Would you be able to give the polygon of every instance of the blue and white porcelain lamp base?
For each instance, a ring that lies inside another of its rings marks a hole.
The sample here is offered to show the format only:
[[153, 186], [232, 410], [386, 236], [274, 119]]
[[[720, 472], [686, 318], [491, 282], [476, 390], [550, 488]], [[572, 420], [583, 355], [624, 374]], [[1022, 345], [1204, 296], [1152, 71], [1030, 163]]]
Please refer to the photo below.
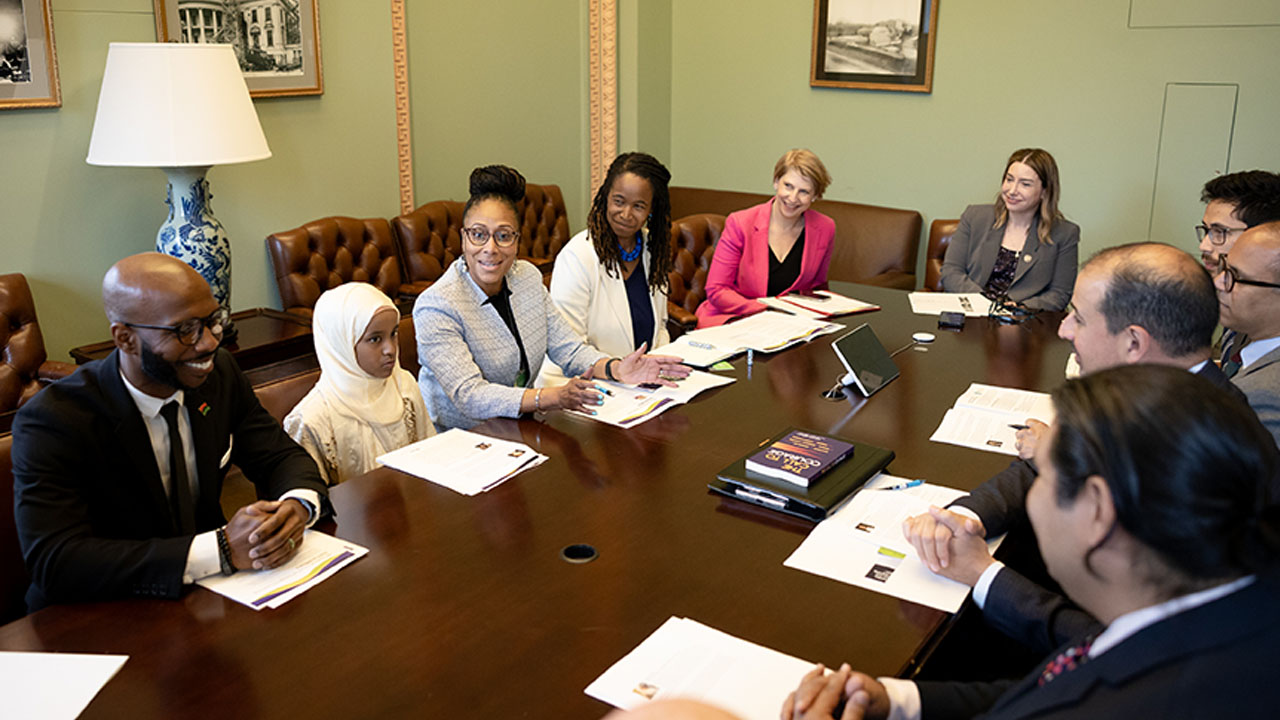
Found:
[[[208, 283], [217, 302], [230, 311], [231, 255], [229, 239], [222, 225], [214, 215], [210, 203], [211, 195], [205, 176], [210, 167], [165, 167], [168, 180], [166, 203], [169, 207], [168, 217], [159, 230], [156, 243], [156, 251], [183, 261], [195, 269]], [[223, 340], [234, 342], [235, 331], [228, 329]]]

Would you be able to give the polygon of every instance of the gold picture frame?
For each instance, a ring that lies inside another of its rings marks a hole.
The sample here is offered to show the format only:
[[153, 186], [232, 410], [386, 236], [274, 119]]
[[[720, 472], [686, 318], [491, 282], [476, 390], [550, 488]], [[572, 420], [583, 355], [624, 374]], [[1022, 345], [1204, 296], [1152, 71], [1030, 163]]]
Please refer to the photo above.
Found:
[[317, 0], [154, 0], [157, 37], [161, 42], [216, 42], [233, 44], [252, 98], [317, 95], [323, 94], [323, 78]]
[[924, 93], [931, 93], [937, 29], [938, 0], [897, 0], [897, 4], [864, 0], [815, 0], [810, 86]]
[[50, 6], [50, 0], [0, 0], [0, 36], [7, 39], [0, 44], [0, 109], [48, 108], [61, 106], [61, 94]]

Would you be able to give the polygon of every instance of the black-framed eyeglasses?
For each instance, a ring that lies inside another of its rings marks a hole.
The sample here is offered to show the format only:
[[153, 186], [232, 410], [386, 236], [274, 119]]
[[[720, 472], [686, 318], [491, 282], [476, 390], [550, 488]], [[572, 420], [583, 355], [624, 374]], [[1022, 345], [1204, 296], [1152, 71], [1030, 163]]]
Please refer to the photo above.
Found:
[[501, 228], [491, 233], [486, 227], [481, 226], [463, 227], [462, 232], [471, 244], [477, 247], [483, 247], [488, 243], [491, 237], [499, 247], [509, 247], [516, 243], [521, 235], [519, 231]]
[[1228, 228], [1220, 225], [1208, 226], [1202, 223], [1194, 227], [1198, 241], [1203, 241], [1207, 235], [1213, 245], [1224, 245], [1227, 239], [1231, 236], [1242, 232], [1249, 228]]
[[1219, 255], [1219, 260], [1220, 274], [1224, 274], [1223, 287], [1224, 292], [1231, 292], [1236, 284], [1248, 285], [1276, 289], [1280, 289], [1280, 284], [1241, 278], [1237, 270], [1228, 264], [1226, 255]]
[[220, 308], [204, 318], [191, 318], [176, 325], [168, 326], [123, 322], [127, 327], [162, 330], [171, 331], [183, 345], [194, 346], [200, 342], [205, 327], [219, 339], [230, 321], [230, 312], [224, 308]]

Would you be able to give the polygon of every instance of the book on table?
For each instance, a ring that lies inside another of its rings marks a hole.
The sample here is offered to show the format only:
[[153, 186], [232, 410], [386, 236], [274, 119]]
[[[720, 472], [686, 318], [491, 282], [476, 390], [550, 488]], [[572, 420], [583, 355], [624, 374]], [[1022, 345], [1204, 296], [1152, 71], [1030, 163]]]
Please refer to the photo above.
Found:
[[790, 430], [782, 437], [772, 442], [745, 460], [745, 470], [785, 481], [807, 488], [819, 477], [848, 456], [854, 447], [852, 443], [800, 430]]
[[[753, 450], [721, 470], [707, 486], [713, 492], [786, 514], [816, 522], [826, 518], [847, 498], [892, 461], [895, 453], [886, 449], [846, 439], [836, 439], [806, 430], [791, 428], [761, 443]], [[841, 461], [835, 463], [807, 487], [747, 469], [746, 463], [766, 446], [783, 439], [797, 430], [824, 437], [830, 442], [848, 443], [852, 448]]]

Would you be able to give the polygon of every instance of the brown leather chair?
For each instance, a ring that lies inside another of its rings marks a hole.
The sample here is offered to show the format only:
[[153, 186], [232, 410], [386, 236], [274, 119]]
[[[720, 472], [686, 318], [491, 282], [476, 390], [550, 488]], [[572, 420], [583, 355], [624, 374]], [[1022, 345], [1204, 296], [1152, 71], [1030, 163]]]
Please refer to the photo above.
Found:
[[[819, 200], [812, 208], [833, 218], [836, 224], [836, 236], [828, 273], [829, 279], [913, 290], [915, 283], [915, 268], [923, 220], [917, 211], [830, 200]], [[712, 212], [724, 215], [756, 205], [769, 199], [772, 195], [687, 187], [671, 186], [670, 191], [673, 217], [682, 217], [696, 213]]]
[[[392, 219], [390, 224], [405, 263], [406, 279], [420, 291], [438, 279], [447, 267], [462, 253], [461, 231], [464, 202], [441, 200], [427, 203], [409, 213]], [[534, 264], [546, 275], [550, 274], [555, 257], [570, 237], [567, 215], [561, 190], [557, 185], [542, 185], [527, 183], [525, 197], [517, 206], [521, 234], [517, 256]]]
[[416, 334], [412, 314], [402, 317], [399, 324], [398, 341], [400, 354], [399, 359], [401, 367], [412, 374], [416, 380], [420, 367], [416, 344]]
[[12, 434], [0, 435], [0, 625], [26, 615], [25, 594], [29, 584], [29, 578], [23, 560], [17, 534], [13, 503], [14, 497], [14, 480], [11, 457]]
[[674, 267], [670, 274], [670, 287], [668, 299], [668, 328], [673, 340], [683, 333], [696, 329], [697, 319], [695, 313], [697, 308], [706, 298], [706, 280], [716, 244], [723, 230], [726, 216], [712, 213], [701, 213], [677, 219], [672, 225], [671, 239], [674, 256]]
[[317, 220], [291, 230], [274, 233], [265, 239], [274, 269], [283, 307], [288, 312], [309, 317], [321, 293], [344, 283], [354, 281], [372, 283], [394, 300], [403, 295], [414, 295], [413, 289], [403, 283], [400, 257], [387, 221], [380, 218], [360, 219], [334, 216]]
[[25, 276], [20, 273], [0, 275], [0, 412], [16, 409], [32, 397], [41, 387], [72, 373], [77, 368], [74, 364], [48, 360], [42, 335], [37, 318], [32, 294]]
[[937, 219], [931, 223], [925, 263], [925, 278], [922, 290], [942, 292], [941, 270], [947, 249], [953, 235], [958, 227], [959, 219]]

